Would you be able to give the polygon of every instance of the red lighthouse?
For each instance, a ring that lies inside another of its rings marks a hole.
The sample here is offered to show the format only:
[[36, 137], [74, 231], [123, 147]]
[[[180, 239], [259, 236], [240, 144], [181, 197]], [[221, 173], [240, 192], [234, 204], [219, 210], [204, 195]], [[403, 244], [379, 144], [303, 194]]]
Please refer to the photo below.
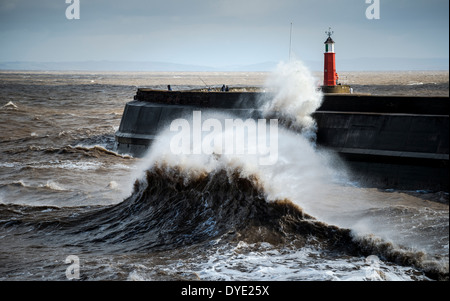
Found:
[[335, 51], [334, 46], [335, 43], [331, 37], [334, 32], [330, 29], [326, 32], [325, 32], [328, 36], [327, 40], [324, 42], [325, 46], [324, 61], [324, 77], [322, 91], [329, 93], [346, 93], [350, 92], [350, 87], [346, 85], [344, 86], [338, 83], [338, 75], [336, 71]]
[[335, 59], [334, 44], [335, 44], [331, 36], [333, 33], [330, 27], [329, 30], [325, 33], [329, 36], [328, 37], [324, 44], [325, 44], [324, 63], [324, 78], [323, 85], [326, 86], [336, 86], [337, 81], [337, 77]]

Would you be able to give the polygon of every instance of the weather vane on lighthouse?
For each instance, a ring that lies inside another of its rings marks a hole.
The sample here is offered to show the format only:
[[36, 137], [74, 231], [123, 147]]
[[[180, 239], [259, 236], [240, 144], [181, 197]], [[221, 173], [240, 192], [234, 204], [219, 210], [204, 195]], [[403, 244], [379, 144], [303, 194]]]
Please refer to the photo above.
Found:
[[335, 31], [331, 31], [331, 27], [329, 27], [328, 31], [325, 32], [328, 36], [329, 37], [331, 38], [331, 36], [334, 32]]

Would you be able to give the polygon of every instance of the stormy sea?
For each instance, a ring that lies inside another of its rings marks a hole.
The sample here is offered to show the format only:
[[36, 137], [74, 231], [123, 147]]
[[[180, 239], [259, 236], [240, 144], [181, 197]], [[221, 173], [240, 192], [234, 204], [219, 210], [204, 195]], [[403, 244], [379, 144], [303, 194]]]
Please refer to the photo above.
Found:
[[[0, 281], [30, 280], [75, 281], [79, 280], [218, 281], [449, 281], [449, 219], [448, 192], [367, 188], [346, 177], [345, 162], [336, 163], [337, 158], [317, 148], [310, 138], [314, 133], [314, 123], [307, 113], [320, 104], [321, 96], [316, 87], [320, 75], [304, 71], [295, 73], [293, 83], [277, 80], [277, 75], [286, 76], [289, 68], [273, 72], [48, 72], [0, 71]], [[279, 126], [278, 163], [262, 167], [249, 158], [206, 155], [194, 157], [171, 154], [163, 138], [150, 148], [147, 155], [139, 158], [116, 152], [115, 137], [126, 102], [131, 101], [138, 87], [184, 90], [212, 87], [220, 88], [224, 84], [233, 87], [281, 87], [284, 100], [276, 105], [300, 116], [297, 121], [310, 129], [307, 136]], [[339, 77], [354, 88], [354, 93], [449, 96], [448, 72], [348, 72]], [[306, 100], [308, 105], [297, 105]]]

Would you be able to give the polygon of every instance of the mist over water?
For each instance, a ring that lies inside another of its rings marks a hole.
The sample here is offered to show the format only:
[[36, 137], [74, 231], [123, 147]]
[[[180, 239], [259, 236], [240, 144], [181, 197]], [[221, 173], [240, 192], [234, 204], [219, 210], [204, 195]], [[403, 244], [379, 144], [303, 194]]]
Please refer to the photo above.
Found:
[[[114, 138], [125, 103], [131, 100], [138, 86], [165, 87], [167, 83], [180, 82], [179, 89], [203, 87], [196, 74], [60, 74], [2, 74], [0, 85], [0, 146], [0, 280], [41, 279], [66, 280], [65, 271], [68, 265], [64, 261], [68, 255], [78, 255], [82, 263], [81, 276], [84, 280], [435, 280], [448, 279], [448, 204], [431, 202], [419, 192], [368, 189], [348, 180], [345, 162], [315, 145], [315, 124], [310, 115], [321, 103], [322, 95], [317, 90], [317, 78], [298, 61], [280, 64], [273, 73], [263, 77], [259, 74], [200, 74], [208, 84], [230, 83], [232, 78], [251, 87], [260, 83], [263, 88], [276, 92], [274, 99], [261, 99], [261, 106], [267, 118], [279, 119], [276, 164], [260, 165], [257, 156], [250, 154], [173, 154], [170, 150], [170, 142], [174, 134], [167, 129], [161, 133], [144, 158], [136, 158], [114, 152]], [[238, 118], [222, 112], [202, 112], [202, 118]], [[431, 197], [448, 199], [448, 194], [437, 193]]]
[[322, 93], [318, 88], [318, 80], [301, 61], [293, 60], [287, 63], [283, 62], [279, 63], [274, 71], [268, 77], [265, 84], [266, 88], [275, 92], [275, 96], [261, 106], [267, 115], [274, 115], [283, 120], [290, 122], [290, 126], [294, 126], [296, 129], [300, 128], [302, 134], [310, 138], [314, 136], [317, 129], [315, 122], [311, 115], [321, 104], [322, 100]]

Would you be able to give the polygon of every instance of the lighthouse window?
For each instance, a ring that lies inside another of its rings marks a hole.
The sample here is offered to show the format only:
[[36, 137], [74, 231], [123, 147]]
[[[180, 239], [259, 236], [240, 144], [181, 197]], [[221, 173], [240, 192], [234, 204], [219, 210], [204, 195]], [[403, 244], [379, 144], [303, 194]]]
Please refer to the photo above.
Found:
[[328, 44], [326, 44], [326, 52], [328, 52]]

